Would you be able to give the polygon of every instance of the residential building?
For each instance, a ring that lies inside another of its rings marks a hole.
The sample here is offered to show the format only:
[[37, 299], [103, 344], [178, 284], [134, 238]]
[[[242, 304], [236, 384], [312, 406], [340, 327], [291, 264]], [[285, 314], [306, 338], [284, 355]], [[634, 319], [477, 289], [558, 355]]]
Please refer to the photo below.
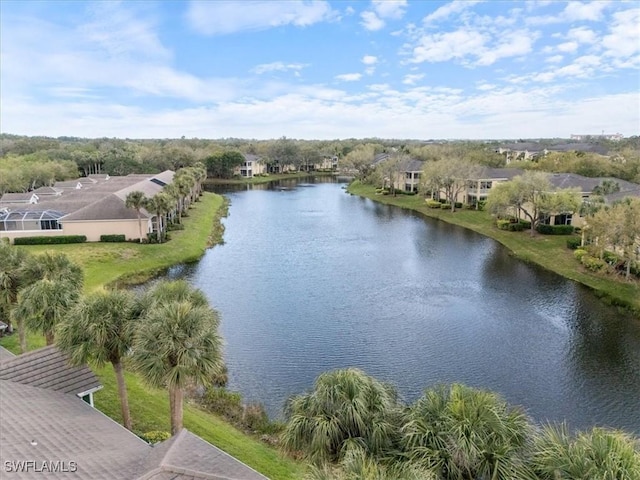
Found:
[[[156, 213], [141, 209], [139, 222], [138, 213], [135, 209], [126, 207], [126, 197], [132, 191], [142, 191], [148, 199], [152, 197], [173, 181], [174, 172], [169, 170], [158, 174], [135, 174], [124, 176], [95, 175], [90, 178], [74, 180], [70, 182], [58, 182], [52, 187], [41, 187], [39, 194], [5, 194], [0, 198], [0, 238], [9, 238], [10, 242], [19, 237], [73, 235], [85, 235], [88, 241], [99, 241], [102, 235], [123, 234], [127, 240], [135, 240], [140, 238], [140, 224], [142, 224], [142, 235], [145, 239], [148, 233], [153, 232], [156, 224]], [[30, 200], [24, 200], [30, 195]]]
[[243, 154], [244, 158], [244, 162], [239, 166], [234, 168], [234, 175], [238, 175], [244, 178], [251, 178], [257, 175], [264, 174], [267, 168], [266, 165], [260, 157], [256, 155], [252, 154]]
[[72, 367], [61, 361], [67, 358], [54, 346], [13, 357], [5, 349], [0, 349], [0, 458], [1, 478], [17, 480], [39, 478], [64, 479], [73, 478], [97, 480], [215, 480], [267, 480], [264, 476], [201, 438], [184, 429], [170, 439], [152, 446], [79, 398], [86, 388], [94, 390], [100, 380], [86, 367]]

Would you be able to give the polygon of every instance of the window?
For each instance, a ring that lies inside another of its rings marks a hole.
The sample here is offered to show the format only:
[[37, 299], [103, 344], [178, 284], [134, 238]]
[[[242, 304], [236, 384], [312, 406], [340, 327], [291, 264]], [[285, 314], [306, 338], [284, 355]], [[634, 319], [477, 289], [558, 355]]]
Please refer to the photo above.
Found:
[[571, 225], [572, 219], [572, 214], [559, 214], [561, 215], [556, 215], [554, 218], [554, 225]]

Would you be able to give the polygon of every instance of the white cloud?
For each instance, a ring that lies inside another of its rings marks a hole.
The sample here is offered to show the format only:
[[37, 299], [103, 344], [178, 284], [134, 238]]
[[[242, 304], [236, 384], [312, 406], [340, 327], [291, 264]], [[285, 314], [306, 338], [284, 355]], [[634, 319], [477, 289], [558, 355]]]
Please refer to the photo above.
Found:
[[573, 28], [567, 33], [567, 39], [574, 40], [582, 44], [592, 44], [597, 41], [597, 37], [596, 33], [592, 30], [586, 27], [579, 27]]
[[373, 0], [372, 5], [375, 11], [380, 18], [390, 19], [394, 19], [396, 20], [400, 19], [404, 16], [407, 5], [407, 0]]
[[375, 56], [369, 55], [365, 55], [361, 60], [363, 64], [368, 65], [373, 65], [377, 63], [378, 62], [378, 58]]
[[477, 4], [483, 2], [474, 0], [455, 0], [440, 7], [430, 14], [423, 18], [423, 22], [426, 24], [430, 24], [442, 20], [444, 20], [455, 14], [458, 14], [472, 7]]
[[573, 41], [569, 42], [567, 42], [560, 44], [555, 47], [556, 50], [565, 53], [572, 53], [576, 51], [577, 51], [578, 47], [579, 46], [577, 42]]
[[500, 37], [500, 43], [490, 47], [478, 54], [477, 65], [490, 65], [502, 58], [522, 56], [532, 51], [532, 45], [535, 40], [535, 36], [529, 32], [525, 31], [518, 31], [516, 32], [506, 33]]
[[461, 59], [470, 55], [474, 55], [478, 52], [484, 50], [485, 43], [488, 39], [484, 35], [477, 31], [470, 30], [466, 28], [462, 28], [452, 32], [440, 33], [423, 36], [413, 50], [413, 57], [411, 61], [415, 63], [427, 62], [440, 62], [455, 59]]
[[614, 20], [607, 35], [605, 35], [602, 41], [607, 56], [619, 58], [628, 58], [635, 57], [636, 62], [640, 56], [640, 8], [617, 12], [613, 15]]
[[361, 25], [367, 30], [372, 31], [376, 31], [384, 28], [385, 24], [384, 20], [380, 19], [374, 12], [370, 11], [365, 11], [361, 13], [362, 20]]
[[335, 79], [340, 81], [349, 82], [358, 81], [361, 79], [362, 75], [361, 73], [350, 73], [346, 74], [343, 74], [335, 76]]
[[545, 61], [548, 63], [560, 63], [565, 58], [561, 55], [553, 55], [555, 56], [548, 57]]
[[563, 12], [563, 18], [568, 21], [572, 22], [579, 21], [596, 21], [602, 19], [602, 12], [607, 6], [607, 2], [601, 1], [596, 1], [585, 3], [577, 1], [572, 1], [568, 3]]
[[280, 62], [273, 62], [271, 63], [258, 65], [251, 70], [253, 73], [260, 74], [277, 71], [281, 71], [282, 72], [292, 70], [297, 72], [304, 68], [308, 66], [308, 64], [295, 63], [287, 64]]
[[414, 85], [426, 75], [422, 74], [407, 74], [404, 78], [402, 82], [403, 84], [410, 85]]
[[487, 91], [492, 90], [496, 88], [496, 85], [487, 83], [480, 83], [476, 88], [481, 91]]
[[188, 23], [196, 32], [206, 35], [221, 35], [244, 31], [253, 31], [288, 25], [302, 27], [336, 18], [337, 14], [325, 0], [292, 0], [281, 2], [276, 2], [261, 0], [244, 1], [242, 2], [222, 0], [210, 1], [199, 0], [190, 2], [186, 16]]

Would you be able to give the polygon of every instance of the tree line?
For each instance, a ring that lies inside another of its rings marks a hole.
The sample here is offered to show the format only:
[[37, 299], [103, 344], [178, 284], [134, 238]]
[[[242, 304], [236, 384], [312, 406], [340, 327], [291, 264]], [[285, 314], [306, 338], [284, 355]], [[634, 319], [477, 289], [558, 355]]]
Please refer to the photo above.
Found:
[[224, 371], [221, 338], [218, 333], [219, 319], [217, 312], [211, 308], [204, 294], [183, 281], [162, 281], [140, 294], [122, 290], [105, 290], [83, 295], [83, 271], [62, 253], [29, 254], [26, 250], [0, 243], [0, 314], [8, 324], [9, 331], [18, 328], [21, 352], [27, 351], [27, 331], [43, 334], [47, 345], [55, 344], [63, 351], [68, 353], [72, 362], [77, 365], [92, 362], [98, 365], [111, 364], [116, 377], [124, 427], [131, 430], [133, 421], [130, 414], [124, 372], [125, 360], [149, 385], [169, 390], [171, 420], [171, 433], [176, 434], [182, 427], [183, 396], [185, 388], [193, 383], [206, 386], [218, 383]]

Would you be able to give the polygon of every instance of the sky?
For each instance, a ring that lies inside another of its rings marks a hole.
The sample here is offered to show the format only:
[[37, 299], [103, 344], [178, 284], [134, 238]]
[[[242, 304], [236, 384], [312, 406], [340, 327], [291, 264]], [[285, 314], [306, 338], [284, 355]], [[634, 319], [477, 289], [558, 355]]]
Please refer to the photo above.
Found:
[[621, 133], [627, 137], [640, 134], [640, 1], [427, 1], [384, 0], [360, 1], [291, 0], [277, 1], [0, 1], [0, 132], [25, 135], [138, 138], [228, 138], [267, 139], [283, 137], [305, 139], [383, 138], [388, 139], [500, 139], [568, 137], [572, 134]]

